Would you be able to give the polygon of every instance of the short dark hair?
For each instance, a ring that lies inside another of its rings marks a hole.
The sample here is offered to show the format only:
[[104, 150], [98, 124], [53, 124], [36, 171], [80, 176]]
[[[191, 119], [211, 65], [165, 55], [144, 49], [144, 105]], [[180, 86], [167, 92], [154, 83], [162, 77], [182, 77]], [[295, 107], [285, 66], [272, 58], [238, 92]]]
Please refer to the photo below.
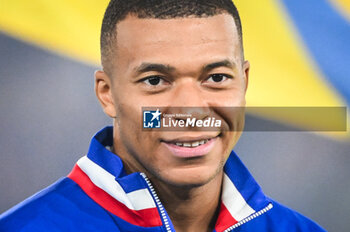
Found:
[[234, 20], [237, 28], [242, 50], [242, 57], [243, 55], [242, 32], [241, 20], [237, 9], [232, 0], [111, 0], [105, 12], [102, 24], [100, 41], [101, 51], [101, 61], [104, 69], [109, 75], [112, 68], [110, 60], [114, 52], [114, 47], [116, 40], [116, 31], [117, 23], [126, 18], [129, 14], [137, 16], [139, 18], [151, 18], [162, 19], [181, 18], [193, 16], [198, 17], [208, 17], [224, 13], [230, 14]]

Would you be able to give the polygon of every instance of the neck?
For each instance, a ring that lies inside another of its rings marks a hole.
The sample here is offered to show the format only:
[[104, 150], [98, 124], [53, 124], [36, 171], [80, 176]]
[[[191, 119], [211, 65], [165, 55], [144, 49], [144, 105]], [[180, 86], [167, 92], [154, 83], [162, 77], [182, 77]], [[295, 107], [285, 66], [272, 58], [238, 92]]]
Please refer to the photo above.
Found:
[[182, 232], [183, 231], [189, 232], [208, 231], [213, 231], [217, 217], [219, 212], [222, 180], [223, 173], [219, 173], [216, 177], [206, 184], [198, 187], [188, 187], [170, 186], [167, 184], [159, 181], [154, 178], [151, 180], [157, 191], [160, 198], [171, 219], [176, 231]]

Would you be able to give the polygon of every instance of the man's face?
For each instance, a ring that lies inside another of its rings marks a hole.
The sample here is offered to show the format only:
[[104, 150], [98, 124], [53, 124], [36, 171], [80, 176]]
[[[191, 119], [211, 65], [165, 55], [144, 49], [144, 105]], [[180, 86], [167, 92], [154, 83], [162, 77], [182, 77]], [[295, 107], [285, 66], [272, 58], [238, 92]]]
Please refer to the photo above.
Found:
[[[224, 164], [241, 133], [244, 117], [233, 118], [216, 108], [221, 107], [244, 106], [249, 63], [242, 64], [242, 54], [236, 27], [233, 18], [227, 14], [221, 14], [216, 16], [205, 18], [150, 19], [140, 19], [136, 17], [129, 16], [117, 25], [117, 41], [113, 61], [114, 65], [111, 88], [112, 97], [116, 114], [114, 138], [115, 152], [120, 155], [127, 166], [143, 172], [164, 182], [179, 186], [205, 184], [221, 172]], [[209, 113], [222, 120], [226, 130], [208, 131], [194, 131], [178, 132], [162, 130], [143, 131], [142, 126], [142, 107], [153, 107], [201, 107], [196, 110], [195, 114], [197, 118], [205, 119]], [[206, 144], [191, 148], [184, 148], [183, 143], [190, 143], [195, 144], [205, 139]]]

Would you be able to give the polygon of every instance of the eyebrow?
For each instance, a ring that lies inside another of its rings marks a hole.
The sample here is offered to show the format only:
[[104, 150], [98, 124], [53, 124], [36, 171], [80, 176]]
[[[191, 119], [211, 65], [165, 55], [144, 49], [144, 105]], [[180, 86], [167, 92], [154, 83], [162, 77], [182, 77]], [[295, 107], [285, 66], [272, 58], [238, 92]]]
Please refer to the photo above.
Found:
[[202, 71], [207, 72], [213, 69], [221, 67], [226, 67], [232, 69], [234, 69], [236, 66], [237, 65], [233, 62], [227, 59], [224, 60], [216, 62], [206, 65], [202, 68]]
[[169, 73], [175, 70], [175, 67], [173, 67], [169, 65], [160, 64], [154, 63], [142, 63], [141, 65], [135, 68], [136, 72], [141, 73], [152, 71], [155, 71], [163, 73]]

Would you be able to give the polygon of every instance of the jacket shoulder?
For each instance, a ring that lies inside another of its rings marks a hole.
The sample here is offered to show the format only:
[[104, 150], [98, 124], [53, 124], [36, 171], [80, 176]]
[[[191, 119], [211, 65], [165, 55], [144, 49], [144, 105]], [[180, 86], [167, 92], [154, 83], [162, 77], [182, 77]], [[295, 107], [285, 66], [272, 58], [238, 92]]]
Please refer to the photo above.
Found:
[[67, 177], [59, 180], [50, 186], [37, 193], [0, 215], [0, 231], [75, 231], [79, 230], [86, 231], [95, 231], [97, 227], [101, 231], [111, 230], [112, 226], [114, 231], [119, 231], [111, 221], [108, 213], [88, 197], [80, 188], [77, 184]]

